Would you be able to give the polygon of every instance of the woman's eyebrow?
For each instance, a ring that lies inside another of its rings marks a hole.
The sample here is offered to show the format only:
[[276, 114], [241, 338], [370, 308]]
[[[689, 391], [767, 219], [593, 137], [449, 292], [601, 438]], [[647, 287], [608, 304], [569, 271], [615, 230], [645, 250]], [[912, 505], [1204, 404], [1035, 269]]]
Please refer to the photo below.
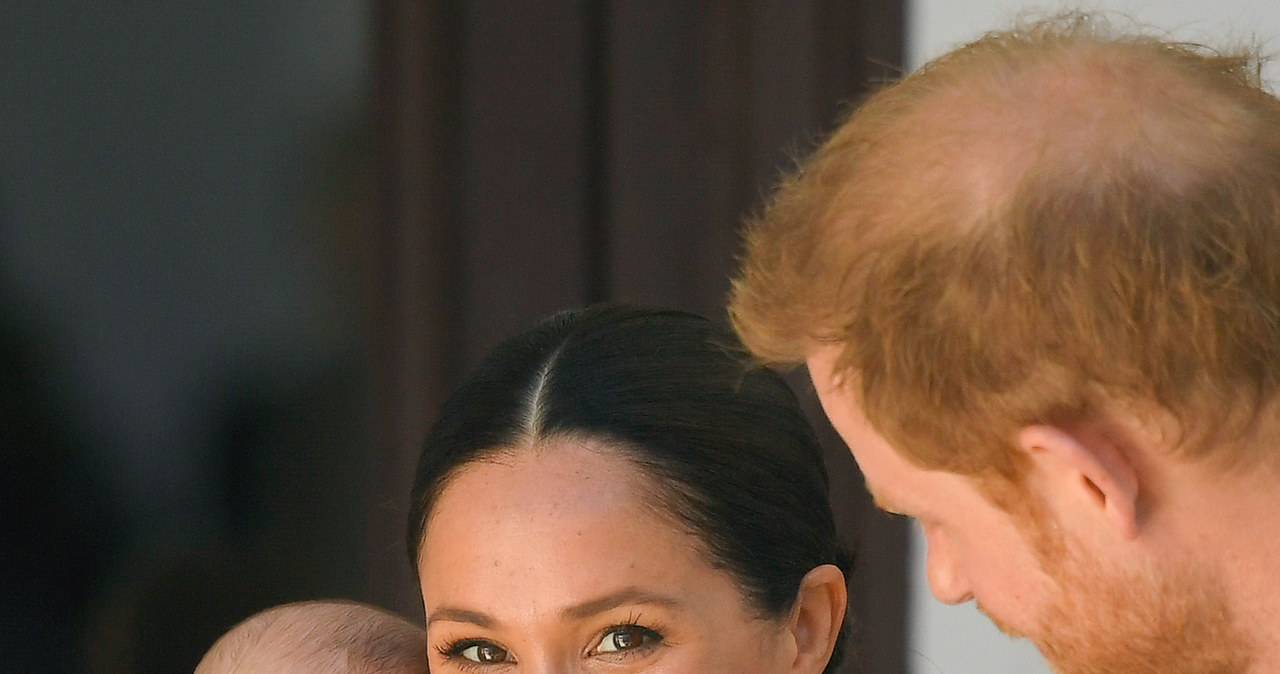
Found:
[[445, 606], [434, 611], [428, 616], [426, 623], [428, 627], [433, 623], [441, 620], [474, 624], [483, 628], [492, 628], [497, 622], [490, 616], [481, 612], [460, 608]]
[[659, 605], [670, 609], [681, 610], [686, 605], [677, 598], [664, 595], [636, 587], [628, 587], [618, 591], [566, 608], [561, 611], [562, 616], [569, 619], [580, 619], [592, 616], [617, 607], [628, 604], [640, 604]]
[[[642, 604], [657, 605], [678, 610], [683, 609], [685, 605], [679, 599], [635, 587], [629, 587], [561, 610], [561, 616], [570, 619], [583, 619], [626, 604]], [[491, 616], [482, 612], [450, 606], [444, 606], [432, 612], [426, 620], [427, 627], [438, 621], [446, 621], [468, 623], [484, 628], [493, 628], [498, 622]]]

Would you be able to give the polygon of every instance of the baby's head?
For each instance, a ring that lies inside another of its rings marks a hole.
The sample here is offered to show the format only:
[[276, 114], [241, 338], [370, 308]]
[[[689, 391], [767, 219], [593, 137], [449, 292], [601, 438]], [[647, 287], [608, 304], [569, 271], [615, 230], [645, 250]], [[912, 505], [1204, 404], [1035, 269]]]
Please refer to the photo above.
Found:
[[421, 674], [427, 671], [424, 631], [403, 619], [372, 607], [352, 602], [313, 601], [285, 605], [265, 610], [240, 623], [217, 641], [196, 668], [196, 674], [219, 674], [267, 672], [286, 674]]

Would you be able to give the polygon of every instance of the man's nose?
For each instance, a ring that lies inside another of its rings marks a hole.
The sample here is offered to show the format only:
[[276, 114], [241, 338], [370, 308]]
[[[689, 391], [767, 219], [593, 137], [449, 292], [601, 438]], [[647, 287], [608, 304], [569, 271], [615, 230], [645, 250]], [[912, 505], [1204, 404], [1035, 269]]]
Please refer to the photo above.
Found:
[[971, 587], [961, 559], [948, 538], [933, 527], [923, 526], [927, 545], [926, 564], [927, 577], [932, 594], [940, 601], [947, 604], [959, 604], [972, 599]]

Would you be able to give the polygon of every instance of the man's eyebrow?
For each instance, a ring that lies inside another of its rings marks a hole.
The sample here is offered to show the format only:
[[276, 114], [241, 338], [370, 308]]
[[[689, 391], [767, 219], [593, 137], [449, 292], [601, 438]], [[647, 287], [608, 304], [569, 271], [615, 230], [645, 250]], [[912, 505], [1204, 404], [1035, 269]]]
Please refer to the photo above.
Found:
[[426, 623], [428, 627], [433, 623], [442, 620], [456, 622], [469, 623], [484, 628], [491, 628], [496, 622], [492, 617], [484, 613], [455, 607], [446, 606], [433, 611], [427, 618]]
[[873, 503], [877, 508], [890, 514], [905, 515], [904, 510], [891, 500], [879, 493], [873, 490], [867, 485], [867, 491], [871, 495]]
[[627, 587], [619, 591], [566, 608], [561, 612], [564, 617], [571, 619], [579, 619], [586, 618], [625, 604], [644, 604], [657, 605], [678, 610], [684, 608], [684, 603], [674, 597], [663, 595], [635, 587]]

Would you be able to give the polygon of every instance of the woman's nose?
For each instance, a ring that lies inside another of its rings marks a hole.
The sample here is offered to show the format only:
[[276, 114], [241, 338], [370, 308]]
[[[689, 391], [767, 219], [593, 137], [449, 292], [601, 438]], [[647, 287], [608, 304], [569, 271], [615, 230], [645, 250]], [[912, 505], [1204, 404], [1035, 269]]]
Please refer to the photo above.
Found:
[[581, 659], [568, 655], [537, 654], [522, 661], [515, 670], [521, 674], [585, 674], [586, 670]]

